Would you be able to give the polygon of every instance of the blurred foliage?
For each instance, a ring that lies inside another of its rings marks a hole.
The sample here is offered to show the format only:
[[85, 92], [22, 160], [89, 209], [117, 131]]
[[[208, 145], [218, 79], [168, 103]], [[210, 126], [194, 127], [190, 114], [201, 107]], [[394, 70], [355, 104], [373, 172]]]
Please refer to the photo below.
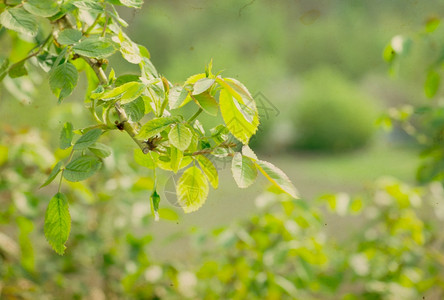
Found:
[[322, 68], [314, 71], [306, 75], [304, 87], [300, 100], [295, 109], [294, 118], [297, 130], [297, 147], [305, 149], [331, 151], [340, 151], [354, 149], [361, 147], [368, 143], [374, 130], [374, 126], [373, 121], [376, 114], [375, 108], [372, 104], [372, 100], [368, 100], [366, 95], [361, 92], [345, 79], [339, 72], [332, 69]]

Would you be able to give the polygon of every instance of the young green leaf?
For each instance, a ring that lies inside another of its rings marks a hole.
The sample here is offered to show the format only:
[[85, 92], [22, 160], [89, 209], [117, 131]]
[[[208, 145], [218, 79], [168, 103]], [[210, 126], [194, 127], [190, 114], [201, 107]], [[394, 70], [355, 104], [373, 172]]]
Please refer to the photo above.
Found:
[[49, 243], [52, 247], [59, 255], [63, 255], [66, 248], [65, 244], [68, 239], [70, 233], [71, 225], [71, 218], [69, 212], [68, 200], [65, 195], [61, 193], [57, 193], [50, 201], [47, 208], [45, 216], [44, 229], [45, 236]]
[[144, 100], [140, 97], [139, 97], [133, 101], [122, 106], [122, 107], [125, 111], [132, 122], [136, 122], [140, 121], [145, 114], [146, 112]]
[[246, 188], [252, 184], [255, 180], [257, 176], [257, 169], [253, 161], [249, 157], [245, 156], [240, 153], [236, 153], [232, 161], [232, 174], [237, 184], [241, 188]]
[[72, 146], [72, 140], [74, 136], [73, 130], [73, 126], [70, 122], [66, 122], [63, 127], [60, 136], [60, 149], [66, 149]]
[[75, 143], [73, 149], [76, 150], [82, 150], [87, 148], [93, 144], [98, 140], [102, 133], [101, 129], [96, 128], [91, 130], [87, 132], [78, 139]]
[[61, 161], [57, 163], [52, 170], [47, 179], [40, 187], [41, 188], [48, 185], [54, 180], [61, 170], [61, 168], [63, 164]]
[[104, 144], [96, 142], [87, 148], [92, 152], [92, 153], [101, 158], [105, 158], [111, 155], [112, 151], [111, 148]]
[[65, 45], [70, 45], [78, 42], [82, 37], [82, 32], [78, 30], [68, 28], [70, 29], [66, 29], [60, 32], [57, 38], [57, 42], [60, 44]]
[[213, 188], [216, 189], [218, 188], [218, 183], [219, 179], [217, 170], [213, 163], [212, 163], [210, 159], [203, 155], [197, 155], [196, 158], [201, 168], [205, 174]]
[[214, 84], [215, 80], [216, 79], [205, 78], [201, 78], [203, 79], [199, 79], [195, 84], [194, 83], [192, 95], [197, 95], [202, 93], [206, 91]]
[[149, 121], [144, 125], [141, 128], [139, 133], [136, 137], [136, 138], [141, 139], [147, 139], [161, 132], [165, 129], [170, 125], [179, 122], [180, 118], [173, 116], [171, 117], [164, 117], [153, 119]]
[[93, 58], [105, 58], [113, 54], [116, 50], [116, 44], [111, 41], [102, 37], [89, 37], [84, 39], [73, 47], [74, 52], [80, 55]]
[[7, 74], [8, 69], [9, 65], [9, 59], [3, 59], [0, 68], [0, 82], [2, 81]]
[[424, 89], [425, 93], [428, 98], [432, 98], [437, 92], [439, 88], [440, 82], [440, 77], [439, 73], [433, 70], [432, 70], [430, 71], [429, 71], [425, 82]]
[[72, 3], [74, 5], [80, 9], [91, 11], [97, 13], [99, 13], [103, 11], [104, 10], [103, 8], [98, 1], [86, 0], [78, 0]]
[[111, 90], [107, 91], [102, 94], [95, 96], [95, 98], [99, 98], [102, 100], [106, 101], [119, 99], [122, 105], [131, 102], [139, 97], [142, 93], [146, 86], [145, 84], [136, 81], [132, 81], [121, 85]]
[[143, 153], [141, 149], [135, 149], [134, 152], [134, 159], [136, 163], [144, 167], [151, 169], [155, 169], [156, 167], [156, 163], [158, 159], [158, 154], [155, 152], [150, 151], [149, 153], [145, 154]]
[[185, 151], [191, 143], [192, 135], [191, 131], [184, 124], [180, 123], [174, 125], [170, 131], [168, 135], [171, 144], [175, 146], [177, 148], [182, 151]]
[[196, 166], [192, 166], [185, 171], [180, 178], [176, 187], [176, 192], [178, 196], [178, 201], [185, 213], [189, 213], [197, 210], [203, 205], [207, 198], [209, 190], [209, 188], [207, 180], [200, 169]]
[[207, 92], [201, 94], [193, 96], [193, 98], [202, 109], [207, 113], [213, 116], [217, 116], [217, 114], [219, 110], [219, 106], [215, 98], [212, 96]]
[[9, 71], [8, 73], [11, 78], [16, 78], [28, 75], [27, 69], [26, 69], [25, 65], [25, 61], [21, 61], [10, 66]]
[[189, 91], [182, 87], [176, 86], [169, 90], [170, 91], [168, 101], [169, 99], [169, 105], [170, 109], [174, 109], [179, 108], [187, 97], [189, 93]]
[[252, 149], [247, 145], [244, 145], [242, 148], [242, 155], [246, 156], [252, 159], [253, 161], [258, 160], [257, 156], [256, 155]]
[[255, 163], [258, 168], [264, 175], [268, 180], [285, 192], [294, 198], [298, 198], [296, 189], [286, 174], [281, 170], [269, 162], [259, 160], [255, 162]]
[[81, 156], [74, 160], [69, 163], [65, 168], [63, 175], [66, 180], [73, 182], [81, 181], [86, 179], [91, 176], [100, 168], [101, 164], [98, 158], [91, 156]]
[[178, 173], [177, 172], [179, 169], [181, 162], [183, 158], [183, 152], [175, 147], [171, 145], [170, 150], [170, 161], [171, 167], [174, 173]]
[[143, 4], [143, 0], [120, 0], [120, 2], [124, 5], [128, 7], [135, 8], [141, 8]]
[[157, 192], [158, 191], [154, 190], [150, 197], [151, 209], [151, 211], [155, 218], [155, 222], [159, 220], [159, 214], [158, 210], [159, 210], [160, 197]]
[[22, 4], [25, 10], [34, 15], [41, 17], [50, 17], [54, 15], [59, 11], [58, 6], [56, 1], [50, 0], [28, 0]]
[[35, 18], [25, 10], [22, 8], [16, 8], [18, 7], [9, 9], [3, 11], [0, 16], [0, 23], [5, 27], [12, 30], [25, 34], [32, 36], [36, 36], [38, 32], [38, 24]]
[[51, 89], [60, 101], [71, 94], [74, 88], [77, 84], [78, 78], [78, 72], [74, 65], [68, 62], [63, 64], [59, 65], [51, 70], [49, 74], [49, 82]]

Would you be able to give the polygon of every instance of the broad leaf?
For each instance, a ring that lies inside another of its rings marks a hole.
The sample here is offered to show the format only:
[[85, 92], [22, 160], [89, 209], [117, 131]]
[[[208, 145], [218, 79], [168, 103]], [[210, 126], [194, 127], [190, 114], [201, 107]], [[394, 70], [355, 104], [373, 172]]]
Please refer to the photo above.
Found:
[[45, 216], [44, 229], [45, 236], [49, 243], [52, 247], [59, 255], [63, 255], [66, 248], [65, 244], [68, 239], [70, 233], [71, 225], [71, 218], [69, 212], [68, 200], [65, 195], [61, 193], [57, 193], [50, 201], [47, 208]]
[[192, 95], [197, 95], [202, 93], [206, 91], [214, 84], [215, 80], [216, 79], [205, 78], [203, 78], [199, 80], [194, 84], [193, 89]]
[[112, 151], [111, 148], [104, 144], [96, 142], [87, 148], [92, 152], [92, 153], [101, 158], [105, 158], [111, 155]]
[[157, 118], [149, 121], [144, 125], [141, 128], [139, 133], [136, 137], [136, 138], [141, 139], [147, 139], [161, 132], [165, 129], [170, 125], [179, 122], [179, 118], [177, 117], [160, 117], [162, 118]]
[[139, 64], [142, 60], [142, 58], [138, 45], [133, 42], [129, 40], [125, 40], [120, 43], [120, 51], [124, 59], [131, 63], [135, 64]]
[[134, 81], [132, 81], [123, 84], [111, 90], [107, 91], [100, 95], [94, 96], [94, 98], [99, 98], [105, 101], [114, 100], [119, 99], [122, 105], [130, 102], [138, 98], [142, 93], [146, 85], [142, 83]]
[[74, 65], [68, 62], [63, 64], [59, 65], [50, 71], [49, 76], [49, 82], [51, 89], [60, 101], [71, 94], [74, 88], [77, 84], [78, 78], [78, 72]]
[[286, 174], [281, 170], [269, 162], [257, 160], [255, 163], [258, 168], [264, 175], [267, 179], [278, 187], [285, 192], [294, 198], [298, 198], [296, 189]]
[[32, 36], [36, 36], [38, 32], [38, 24], [35, 18], [30, 14], [22, 8], [13, 8], [5, 10], [1, 13], [0, 18], [0, 22], [3, 26], [7, 28], [18, 32]]
[[60, 148], [62, 149], [66, 149], [72, 146], [72, 140], [74, 136], [73, 130], [73, 126], [70, 122], [66, 122], [63, 127], [60, 136]]
[[170, 88], [169, 97], [169, 105], [170, 109], [174, 109], [179, 108], [187, 97], [189, 93], [189, 91], [182, 87], [176, 86], [171, 89]]
[[180, 165], [183, 158], [183, 152], [175, 147], [171, 145], [170, 150], [170, 162], [171, 168], [175, 174], [180, 169]]
[[14, 78], [16, 78], [28, 75], [27, 69], [26, 69], [25, 65], [25, 61], [21, 61], [10, 66], [8, 74], [9, 74], [9, 77]]
[[218, 184], [219, 180], [218, 173], [216, 168], [209, 158], [203, 155], [197, 155], [196, 158], [201, 168], [205, 174], [213, 188], [216, 189], [218, 188]]
[[141, 8], [143, 4], [143, 0], [120, 0], [120, 2], [124, 5], [128, 7], [137, 8]]
[[246, 188], [252, 184], [255, 180], [257, 176], [257, 169], [253, 161], [249, 157], [245, 156], [240, 153], [236, 153], [232, 161], [232, 174], [237, 184], [241, 188]]
[[66, 45], [70, 45], [78, 42], [82, 37], [82, 32], [78, 30], [72, 29], [66, 29], [62, 31], [58, 34], [57, 41], [59, 44]]
[[136, 163], [144, 167], [146, 167], [150, 169], [155, 169], [157, 160], [159, 155], [155, 152], [150, 151], [149, 153], [145, 154], [143, 153], [141, 149], [135, 149], [134, 152], [134, 159]]
[[50, 0], [27, 0], [27, 1], [23, 3], [23, 7], [30, 13], [37, 16], [44, 17], [50, 17], [54, 15], [59, 11], [58, 6], [56, 1]]
[[193, 97], [197, 102], [198, 105], [207, 113], [213, 116], [217, 116], [218, 110], [219, 110], [219, 106], [215, 98], [212, 96], [207, 92], [201, 94], [193, 96]]
[[91, 176], [100, 168], [101, 164], [98, 158], [91, 156], [81, 156], [74, 160], [69, 163], [65, 168], [63, 175], [66, 180], [73, 182], [81, 181], [86, 179]]
[[185, 151], [191, 143], [192, 135], [191, 131], [184, 124], [180, 123], [174, 125], [170, 131], [168, 135], [171, 144], [182, 151]]
[[141, 97], [140, 97], [135, 100], [122, 106], [129, 118], [132, 122], [136, 122], [140, 121], [145, 114], [145, 103]]
[[179, 180], [176, 188], [176, 192], [178, 197], [178, 201], [185, 213], [189, 213], [197, 210], [203, 205], [207, 198], [209, 190], [209, 188], [207, 180], [200, 169], [196, 166], [192, 166], [184, 172]]
[[103, 11], [104, 10], [103, 8], [98, 1], [88, 0], [78, 0], [72, 3], [74, 5], [80, 9], [87, 10], [99, 13]]
[[89, 37], [82, 40], [79, 44], [74, 45], [73, 49], [75, 53], [88, 57], [95, 58], [104, 58], [109, 56], [113, 54], [116, 50], [115, 44], [107, 39], [100, 37]]
[[93, 144], [98, 140], [102, 133], [101, 129], [96, 128], [91, 130], [87, 132], [78, 139], [75, 143], [73, 149], [76, 150], [82, 150], [87, 148]]
[[7, 73], [9, 65], [9, 59], [5, 59], [3, 60], [2, 61], [2, 62], [0, 66], [0, 83], [3, 80]]
[[252, 159], [253, 161], [258, 160], [257, 156], [256, 155], [252, 149], [247, 145], [244, 145], [242, 148], [242, 155], [246, 156]]
[[48, 185], [49, 184], [54, 180], [61, 170], [61, 168], [63, 164], [61, 161], [57, 163], [52, 170], [47, 179], [40, 187], [41, 188]]

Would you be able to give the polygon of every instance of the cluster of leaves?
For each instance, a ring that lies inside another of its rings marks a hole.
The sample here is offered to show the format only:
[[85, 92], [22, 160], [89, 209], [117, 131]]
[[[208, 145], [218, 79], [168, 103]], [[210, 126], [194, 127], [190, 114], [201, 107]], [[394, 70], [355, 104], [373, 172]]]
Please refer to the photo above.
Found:
[[[126, 132], [140, 148], [135, 151], [135, 162], [151, 169], [161, 168], [176, 173], [185, 168], [176, 188], [179, 203], [185, 212], [195, 211], [202, 206], [208, 195], [210, 183], [214, 188], [218, 188], [218, 173], [210, 157], [233, 157], [232, 168], [234, 178], [239, 187], [244, 188], [252, 184], [257, 176], [257, 170], [283, 191], [296, 198], [296, 190], [286, 175], [274, 165], [258, 159], [248, 145], [249, 140], [255, 133], [259, 125], [258, 111], [254, 100], [246, 87], [239, 81], [212, 73], [212, 62], [208, 65], [205, 72], [191, 76], [182, 85], [174, 85], [157, 72], [150, 60], [150, 54], [146, 48], [133, 42], [121, 29], [128, 25], [120, 18], [114, 4], [139, 9], [143, 1], [137, 0], [111, 0], [103, 1], [77, 0], [57, 2], [51, 0], [8, 1], [1, 6], [0, 24], [15, 34], [33, 39], [36, 44], [28, 56], [11, 64], [7, 58], [1, 64], [0, 77], [19, 78], [28, 74], [29, 65], [33, 63], [49, 74], [49, 86], [60, 102], [72, 93], [78, 82], [79, 72], [84, 72], [88, 81], [85, 103], [96, 123], [86, 128], [74, 130], [74, 126], [69, 122], [65, 123], [61, 134], [60, 149], [71, 149], [69, 156], [56, 164], [43, 186], [49, 185], [60, 173], [60, 182], [57, 194], [49, 202], [45, 222], [45, 234], [49, 242], [57, 253], [63, 254], [70, 230], [70, 217], [67, 200], [61, 189], [62, 178], [72, 183], [85, 180], [101, 168], [102, 160], [111, 154], [110, 148], [97, 142], [107, 131], [118, 130]], [[107, 75], [107, 58], [118, 51], [127, 62], [140, 66], [140, 74], [127, 74], [118, 76], [112, 67]], [[224, 122], [207, 132], [197, 118], [203, 112], [215, 117], [220, 114]], [[156, 181], [150, 198], [153, 212], [158, 216], [159, 198]], [[192, 102], [196, 108], [196, 113], [187, 119], [182, 108]], [[242, 150], [235, 151], [238, 147], [236, 140], [243, 144]]]

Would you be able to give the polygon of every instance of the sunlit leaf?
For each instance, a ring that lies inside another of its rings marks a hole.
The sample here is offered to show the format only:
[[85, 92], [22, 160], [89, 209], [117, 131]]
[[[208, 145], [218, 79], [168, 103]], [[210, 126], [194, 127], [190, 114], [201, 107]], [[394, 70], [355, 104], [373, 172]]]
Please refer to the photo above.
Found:
[[96, 128], [91, 130], [87, 132], [78, 139], [75, 143], [73, 149], [76, 150], [82, 150], [87, 148], [93, 144], [98, 140], [102, 133], [101, 129]]
[[54, 167], [49, 175], [47, 179], [40, 187], [41, 188], [50, 184], [56, 177], [60, 172], [63, 165], [63, 162], [59, 161]]
[[38, 24], [34, 16], [30, 14], [22, 8], [15, 8], [7, 9], [1, 13], [0, 18], [0, 23], [5, 27], [14, 31], [32, 36], [36, 36], [38, 32]]
[[47, 208], [45, 216], [44, 230], [45, 236], [49, 243], [52, 247], [59, 255], [63, 255], [66, 248], [65, 244], [68, 239], [71, 227], [71, 218], [69, 212], [68, 201], [65, 195], [61, 193], [57, 193], [50, 201]]
[[78, 30], [72, 29], [68, 28], [70, 29], [66, 29], [60, 32], [57, 38], [57, 42], [60, 44], [65, 45], [70, 45], [75, 43], [79, 41], [82, 37], [82, 32]]
[[177, 117], [160, 117], [162, 118], [157, 118], [149, 121], [141, 127], [139, 134], [135, 138], [142, 139], [147, 139], [161, 132], [166, 129], [166, 128], [172, 124], [179, 122], [180, 119]]
[[176, 188], [176, 192], [178, 196], [178, 201], [185, 213], [189, 213], [197, 210], [203, 205], [207, 198], [209, 190], [209, 186], [207, 180], [200, 169], [196, 166], [192, 166], [184, 172], [179, 180]]
[[245, 156], [240, 153], [236, 153], [232, 161], [232, 169], [231, 167], [233, 177], [240, 188], [246, 188], [252, 184], [256, 180], [257, 176], [257, 169], [253, 161], [249, 157]]
[[203, 155], [198, 155], [195, 157], [204, 173], [208, 179], [213, 188], [216, 189], [218, 188], [219, 179], [217, 170], [213, 163], [212, 163], [210, 159]]
[[281, 170], [269, 162], [259, 160], [254, 162], [258, 168], [264, 175], [267, 179], [278, 187], [285, 192], [294, 198], [298, 198], [296, 189], [286, 174]]
[[185, 151], [191, 143], [192, 135], [191, 131], [183, 124], [182, 123], [178, 123], [173, 126], [170, 131], [168, 135], [171, 144], [182, 151]]
[[44, 17], [49, 17], [54, 15], [59, 11], [58, 6], [56, 1], [50, 0], [27, 0], [27, 1], [23, 3], [23, 7], [30, 13], [37, 16]]
[[88, 37], [81, 41], [72, 48], [75, 53], [88, 57], [95, 58], [105, 58], [113, 54], [116, 50], [116, 45], [108, 39], [100, 37]]

